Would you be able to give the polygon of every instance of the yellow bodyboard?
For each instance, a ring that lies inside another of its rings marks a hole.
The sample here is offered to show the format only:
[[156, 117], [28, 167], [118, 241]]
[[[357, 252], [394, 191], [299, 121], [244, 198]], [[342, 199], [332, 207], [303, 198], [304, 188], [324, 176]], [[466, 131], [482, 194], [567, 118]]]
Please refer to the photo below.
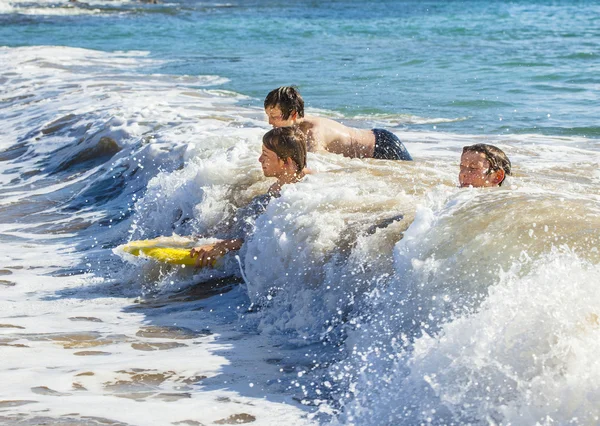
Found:
[[[124, 245], [117, 247], [125, 252], [135, 256], [143, 256], [151, 258], [159, 262], [180, 265], [195, 266], [196, 258], [190, 257], [190, 250], [195, 245], [196, 241], [190, 238], [175, 236], [170, 237], [160, 237], [149, 240], [142, 240], [132, 241]], [[214, 267], [216, 261], [212, 263]]]
[[127, 245], [123, 247], [124, 251], [133, 255], [138, 256], [141, 254], [154, 259], [158, 261], [173, 264], [187, 265], [194, 266], [197, 259], [190, 256], [190, 249], [165, 247], [130, 247]]

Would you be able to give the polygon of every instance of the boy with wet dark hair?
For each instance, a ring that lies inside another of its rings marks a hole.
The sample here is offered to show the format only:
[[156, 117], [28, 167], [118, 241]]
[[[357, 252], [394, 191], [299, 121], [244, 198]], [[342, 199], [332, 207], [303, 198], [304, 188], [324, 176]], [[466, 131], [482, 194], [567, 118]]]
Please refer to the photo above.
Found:
[[511, 175], [511, 162], [503, 151], [495, 146], [487, 144], [477, 144], [469, 146], [464, 146], [461, 157], [459, 177], [459, 182], [461, 187], [486, 187], [501, 186], [507, 175]]
[[[499, 148], [495, 146], [487, 144], [477, 144], [463, 147], [463, 151], [461, 156], [459, 178], [460, 187], [467, 187], [480, 188], [501, 186], [507, 175], [511, 175], [511, 162], [503, 151]], [[386, 227], [392, 223], [404, 219], [402, 214], [396, 216], [382, 221], [372, 226], [366, 233], [374, 233], [377, 229]]]
[[304, 102], [296, 87], [284, 86], [273, 90], [265, 97], [264, 106], [270, 124], [274, 127], [286, 127], [295, 125], [306, 135], [308, 150], [312, 152], [326, 151], [352, 158], [370, 158], [411, 161], [412, 158], [403, 144], [396, 135], [386, 130], [380, 129], [367, 130], [348, 127], [328, 118], [305, 116], [304, 111]]
[[261, 154], [258, 159], [265, 177], [275, 177], [276, 181], [269, 189], [267, 193], [256, 197], [244, 208], [237, 211], [234, 230], [235, 238], [222, 239], [215, 242], [196, 246], [190, 250], [190, 257], [197, 257], [196, 264], [197, 268], [213, 265], [215, 261], [229, 252], [239, 250], [247, 237], [252, 231], [252, 227], [248, 222], [248, 218], [253, 217], [252, 222], [265, 211], [271, 199], [279, 196], [281, 189], [283, 185], [296, 183], [304, 178], [306, 171], [306, 136], [295, 127], [273, 128], [263, 136], [263, 142]]
[[[282, 118], [286, 121], [294, 112], [300, 118], [304, 118], [304, 101], [295, 87], [283, 86], [270, 92], [265, 99], [264, 104], [265, 111], [268, 107], [279, 106]], [[276, 127], [283, 127], [281, 126], [273, 126]]]

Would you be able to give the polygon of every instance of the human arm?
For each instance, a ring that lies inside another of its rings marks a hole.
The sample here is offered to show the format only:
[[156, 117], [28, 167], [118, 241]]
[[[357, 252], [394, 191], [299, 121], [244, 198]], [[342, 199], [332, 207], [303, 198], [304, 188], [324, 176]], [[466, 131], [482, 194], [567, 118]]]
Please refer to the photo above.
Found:
[[369, 235], [374, 234], [377, 230], [378, 229], [382, 229], [387, 227], [393, 223], [401, 220], [405, 217], [402, 213], [397, 215], [383, 220], [369, 227], [365, 233], [365, 234]]
[[221, 240], [216, 242], [195, 247], [190, 250], [190, 256], [193, 258], [197, 256], [195, 267], [201, 267], [212, 266], [216, 260], [220, 258], [229, 252], [239, 250], [244, 242], [243, 239], [237, 238], [239, 239]]

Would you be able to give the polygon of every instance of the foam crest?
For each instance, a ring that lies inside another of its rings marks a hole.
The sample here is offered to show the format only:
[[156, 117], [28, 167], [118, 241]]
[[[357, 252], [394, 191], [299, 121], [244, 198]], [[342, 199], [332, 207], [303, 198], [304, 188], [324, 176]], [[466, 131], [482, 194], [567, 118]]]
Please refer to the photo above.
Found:
[[[245, 270], [248, 281], [248, 292], [252, 302], [269, 307], [259, 314], [262, 328], [271, 332], [290, 333], [312, 342], [342, 323], [359, 297], [381, 277], [391, 273], [390, 261], [393, 244], [412, 216], [412, 199], [391, 188], [380, 188], [370, 177], [371, 170], [366, 168], [348, 176], [344, 188], [337, 185], [339, 175], [325, 173], [308, 176], [303, 182], [286, 186], [280, 198], [272, 201], [264, 214], [257, 220], [255, 233], [247, 245], [245, 256]], [[407, 219], [378, 232], [369, 233], [369, 228], [380, 220], [398, 215], [403, 211]]]
[[14, 12], [15, 8], [14, 7], [11, 3], [7, 2], [4, 2], [0, 3], [0, 13], [5, 14], [11, 13]]
[[[399, 328], [392, 332], [388, 327], [386, 343], [381, 343], [382, 329], [361, 332], [366, 341], [354, 340], [354, 360], [363, 360], [345, 370], [352, 372], [354, 398], [342, 417], [344, 424], [413, 424], [421, 422], [484, 424], [491, 419], [496, 423], [544, 423], [548, 416], [563, 424], [576, 418], [583, 424], [593, 424], [599, 415], [594, 394], [599, 372], [594, 357], [598, 349], [597, 336], [599, 332], [597, 306], [600, 295], [592, 277], [598, 273], [598, 267], [580, 259], [567, 248], [559, 248], [531, 263], [528, 274], [522, 276], [523, 262], [516, 261], [511, 270], [499, 275], [498, 284], [491, 288], [489, 296], [476, 312], [455, 318], [443, 324], [438, 334], [425, 333], [408, 345]], [[399, 318], [386, 313], [379, 318]], [[362, 343], [370, 342], [370, 352]], [[558, 284], [568, 282], [569, 286]]]
[[[205, 234], [211, 231], [215, 231], [220, 224], [231, 219], [237, 207], [248, 202], [250, 196], [257, 195], [257, 190], [253, 185], [261, 189], [260, 181], [264, 180], [257, 159], [259, 155], [260, 140], [257, 134], [251, 142], [244, 138], [224, 136], [220, 138], [215, 138], [213, 142], [216, 146], [211, 149], [212, 154], [205, 158], [189, 151], [185, 156], [191, 158], [180, 171], [160, 173], [149, 182], [145, 196], [136, 202], [135, 210], [133, 238], [137, 239], [151, 237], [158, 235], [169, 235], [174, 231], [180, 234], [195, 233]], [[206, 144], [201, 149], [209, 149]], [[247, 133], [258, 133], [254, 131]]]
[[[5, 183], [21, 182], [51, 189], [49, 176], [70, 176], [71, 192], [76, 194], [67, 204], [71, 210], [108, 204], [106, 209], [120, 210], [111, 219], [123, 218], [130, 214], [130, 208], [153, 176], [160, 170], [176, 170], [192, 155], [207, 156], [223, 146], [218, 135], [220, 131], [225, 139], [242, 137], [244, 130], [225, 128], [238, 120], [254, 126], [254, 120], [233, 106], [241, 97], [226, 91], [204, 91], [190, 87], [222, 82], [213, 76], [187, 76], [176, 77], [157, 75], [144, 78], [132, 72], [155, 61], [146, 61], [144, 53], [136, 52], [110, 54], [75, 48], [37, 47], [32, 48], [2, 49], [1, 54], [6, 59], [1, 72], [6, 78], [6, 116], [0, 131], [6, 134], [3, 159], [14, 163], [11, 173], [1, 176]], [[202, 149], [195, 149], [192, 141], [202, 141]], [[85, 179], [72, 180], [85, 172]], [[28, 197], [32, 193], [26, 190], [21, 197]]]
[[0, 9], [2, 13], [17, 13], [22, 15], [39, 16], [67, 16], [90, 15], [98, 15], [112, 13], [123, 13], [128, 11], [141, 9], [141, 5], [137, 2], [129, 0], [116, 0], [112, 1], [98, 0], [92, 0], [69, 2], [59, 2], [52, 0], [39, 0], [33, 1], [15, 0], [11, 0], [7, 1], [6, 10]]
[[[573, 392], [584, 407], [592, 405], [569, 379], [553, 380], [564, 372], [571, 361], [555, 359], [566, 349], [553, 333], [562, 328], [574, 334], [580, 325], [593, 333], [598, 324], [593, 301], [583, 312], [572, 307], [581, 305], [582, 298], [597, 299], [592, 277], [598, 267], [598, 206], [590, 197], [561, 194], [561, 209], [555, 209], [556, 195], [535, 185], [518, 189], [432, 191], [426, 202], [417, 208], [415, 220], [394, 249], [395, 274], [388, 285], [373, 289], [363, 312], [349, 327], [346, 346], [350, 354], [348, 360], [333, 366], [330, 373], [341, 389], [354, 389], [342, 421], [360, 424], [373, 415], [377, 423], [412, 424], [427, 421], [443, 423], [479, 423], [491, 419], [499, 423], [542, 422], [543, 404], [550, 403], [564, 422], [586, 411], [567, 407], [557, 395]], [[553, 402], [546, 399], [543, 385], [553, 382]], [[592, 410], [588, 420], [599, 414]], [[573, 341], [568, 337], [566, 347]]]
[[517, 271], [510, 271], [501, 277], [501, 282], [491, 290], [488, 298], [477, 313], [446, 324], [438, 338], [425, 337], [415, 343], [414, 352], [410, 359], [411, 373], [408, 380], [416, 382], [424, 381], [432, 388], [436, 402], [447, 410], [452, 419], [459, 422], [470, 421], [480, 422], [490, 418], [500, 423], [543, 423], [549, 416], [559, 423], [567, 423], [575, 419], [582, 424], [594, 424], [600, 415], [594, 394], [600, 370], [594, 356], [600, 348], [598, 344], [598, 305], [600, 293], [592, 278], [598, 274], [598, 267], [581, 260], [568, 250], [555, 250], [535, 263], [532, 272], [523, 278]]
[[432, 124], [453, 123], [469, 120], [469, 117], [446, 118], [440, 117], [424, 117], [408, 114], [372, 114], [368, 115], [360, 115], [352, 116], [353, 120], [366, 121], [370, 121], [383, 125], [391, 127], [399, 126]]

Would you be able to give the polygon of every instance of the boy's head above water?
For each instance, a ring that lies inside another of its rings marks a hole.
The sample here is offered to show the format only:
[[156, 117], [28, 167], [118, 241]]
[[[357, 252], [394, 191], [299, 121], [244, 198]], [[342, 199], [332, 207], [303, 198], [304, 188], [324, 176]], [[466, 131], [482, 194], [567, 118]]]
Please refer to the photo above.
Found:
[[300, 174], [306, 166], [307, 149], [306, 146], [306, 136], [295, 127], [273, 128], [263, 136], [263, 143], [262, 152], [259, 159], [266, 177], [280, 177], [286, 174]]
[[265, 99], [264, 104], [265, 111], [268, 117], [269, 124], [275, 127], [285, 127], [293, 125], [298, 118], [304, 118], [304, 102], [299, 92], [295, 87], [287, 86], [283, 86], [269, 92]]
[[511, 174], [511, 162], [502, 150], [492, 145], [484, 144], [477, 144], [464, 147], [460, 163], [459, 182], [461, 187], [486, 187], [501, 186], [506, 176]]

